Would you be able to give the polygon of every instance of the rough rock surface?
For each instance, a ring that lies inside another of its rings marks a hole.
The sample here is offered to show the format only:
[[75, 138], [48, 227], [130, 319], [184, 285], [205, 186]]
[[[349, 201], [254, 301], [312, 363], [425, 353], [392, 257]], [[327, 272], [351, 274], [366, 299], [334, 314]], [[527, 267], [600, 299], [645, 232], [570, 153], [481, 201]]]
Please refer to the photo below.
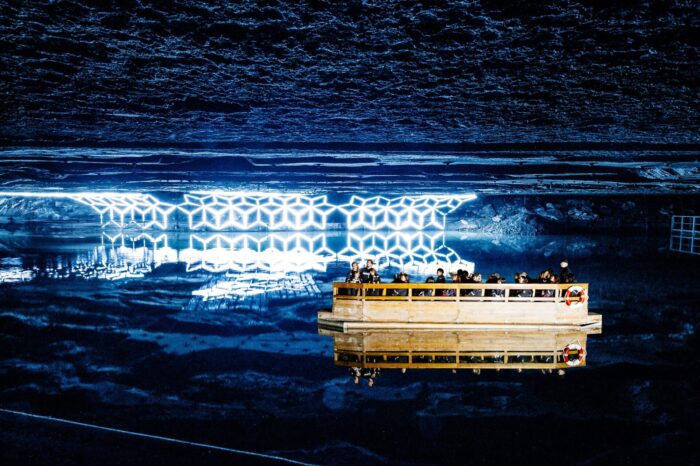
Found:
[[82, 0], [9, 2], [0, 3], [0, 139], [13, 143], [78, 141], [89, 142], [295, 141], [424, 142], [603, 141], [698, 142], [700, 15], [696, 1], [632, 2], [586, 0], [537, 3], [494, 0], [422, 3], [361, 1], [335, 3], [323, 0], [218, 2], [214, 5], [194, 0], [180, 0], [168, 3], [120, 0], [95, 3]]
[[700, 211], [700, 205], [696, 199], [691, 197], [675, 197], [653, 196], [629, 201], [629, 197], [575, 196], [485, 196], [472, 203], [467, 204], [454, 215], [461, 218], [450, 223], [450, 228], [467, 232], [500, 236], [536, 236], [540, 234], [550, 234], [591, 232], [608, 233], [612, 232], [657, 230], [666, 232], [670, 226], [671, 215], [697, 215]]

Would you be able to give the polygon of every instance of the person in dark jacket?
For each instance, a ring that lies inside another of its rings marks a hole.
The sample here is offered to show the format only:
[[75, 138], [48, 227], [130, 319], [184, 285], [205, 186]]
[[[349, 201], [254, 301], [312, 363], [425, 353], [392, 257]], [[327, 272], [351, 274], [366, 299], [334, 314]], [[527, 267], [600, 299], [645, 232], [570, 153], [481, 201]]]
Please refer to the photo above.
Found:
[[370, 283], [371, 278], [370, 275], [370, 270], [374, 268], [374, 265], [373, 260], [369, 259], [366, 262], [366, 266], [360, 270], [360, 279], [362, 283]]
[[[396, 277], [393, 283], [404, 284], [409, 284], [409, 279], [408, 275], [404, 272], [400, 272]], [[393, 289], [391, 294], [394, 296], [408, 296], [408, 290], [406, 287], [401, 289]]]
[[[478, 272], [474, 272], [471, 277], [471, 282], [477, 284], [482, 283], [482, 275]], [[469, 296], [481, 296], [482, 294], [482, 290], [478, 289], [474, 289], [469, 291]]]
[[436, 274], [435, 282], [438, 283], [446, 283], [446, 281], [444, 273], [444, 269], [440, 268], [438, 268]]
[[568, 260], [564, 259], [560, 262], [559, 283], [575, 283], [574, 274], [569, 267]]
[[[368, 283], [373, 284], [381, 284], [381, 278], [377, 273], [376, 269], [372, 268], [369, 272], [370, 272], [370, 278]], [[382, 296], [382, 289], [370, 289], [366, 291], [367, 295], [374, 296]]]
[[[494, 273], [489, 275], [486, 283], [491, 284], [499, 284], [504, 283], [505, 279], [501, 277], [499, 273]], [[497, 297], [501, 297], [505, 296], [504, 290], [495, 289], [486, 290], [485, 296]]]
[[[531, 289], [512, 289], [510, 295], [518, 297], [532, 297], [533, 293]], [[521, 284], [525, 284], [530, 283], [526, 272], [515, 273], [515, 282]]]

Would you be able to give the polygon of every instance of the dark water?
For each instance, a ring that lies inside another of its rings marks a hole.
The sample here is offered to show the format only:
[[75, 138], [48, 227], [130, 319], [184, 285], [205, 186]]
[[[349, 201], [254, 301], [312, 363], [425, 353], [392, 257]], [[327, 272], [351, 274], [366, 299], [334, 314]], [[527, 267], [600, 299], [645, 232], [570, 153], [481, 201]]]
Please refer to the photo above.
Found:
[[[155, 241], [146, 237], [108, 236], [57, 229], [47, 237], [20, 230], [0, 236], [1, 407], [275, 455], [321, 464], [401, 464], [524, 462], [590, 463], [651, 462], [691, 463], [696, 457], [692, 448], [698, 429], [698, 291], [690, 285], [700, 280], [696, 259], [667, 252], [668, 238], [589, 235], [522, 238], [462, 236], [458, 233], [389, 236], [375, 255], [384, 278], [403, 267], [419, 282], [434, 271], [435, 258], [488, 273], [498, 271], [507, 276], [520, 269], [534, 274], [567, 256], [579, 280], [590, 283], [591, 311], [603, 314], [603, 334], [589, 336], [587, 367], [572, 368], [563, 376], [532, 371], [471, 372], [383, 370], [374, 387], [354, 383], [345, 368], [334, 366], [332, 339], [317, 334], [316, 311], [330, 306], [330, 284], [344, 276], [350, 258], [367, 248], [344, 232], [327, 233], [286, 255], [270, 250], [270, 235], [256, 234], [257, 246], [244, 253], [237, 249], [214, 249], [188, 234], [170, 234]], [[22, 458], [39, 463], [83, 435], [83, 447], [65, 450], [56, 463], [117, 462], [138, 452], [161, 453], [163, 445], [101, 438], [99, 433], [67, 431], [57, 438], [50, 426], [3, 417], [5, 454], [10, 463]], [[226, 456], [204, 456], [174, 447], [168, 454], [173, 463], [230, 461]], [[98, 446], [117, 441], [109, 459]], [[237, 233], [223, 233], [219, 244], [236, 241]], [[149, 455], [129, 459], [141, 463]]]

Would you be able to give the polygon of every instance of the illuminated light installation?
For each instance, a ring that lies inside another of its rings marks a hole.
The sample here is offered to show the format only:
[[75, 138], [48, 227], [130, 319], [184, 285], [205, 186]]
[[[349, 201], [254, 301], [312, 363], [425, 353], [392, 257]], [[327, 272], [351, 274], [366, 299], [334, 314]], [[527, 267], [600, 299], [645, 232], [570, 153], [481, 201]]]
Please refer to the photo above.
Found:
[[428, 234], [423, 232], [405, 233], [394, 232], [389, 234], [369, 233], [364, 235], [348, 234], [346, 247], [338, 253], [339, 259], [349, 261], [360, 261], [372, 258], [378, 270], [390, 267], [396, 267], [405, 271], [413, 271], [426, 274], [434, 274], [438, 267], [442, 267], [447, 272], [463, 269], [473, 273], [475, 264], [462, 259], [457, 252], [445, 245], [443, 233]]
[[190, 236], [190, 247], [180, 252], [180, 260], [187, 264], [187, 271], [203, 270], [209, 272], [217, 272], [232, 271], [241, 272], [253, 270], [261, 270], [274, 272], [287, 271], [299, 272], [311, 270], [325, 272], [328, 263], [335, 260], [335, 253], [327, 246], [326, 235], [322, 233], [314, 235], [295, 233], [290, 235], [270, 234], [259, 238], [248, 234], [227, 235], [217, 234], [202, 236], [194, 234]]
[[108, 252], [110, 260], [110, 263], [131, 266], [140, 263], [142, 267], [149, 266], [152, 270], [166, 263], [175, 263], [179, 261], [179, 256], [177, 250], [169, 246], [168, 235], [163, 233], [156, 236], [144, 233], [128, 237], [121, 233], [111, 236], [103, 232], [103, 243], [105, 238], [111, 243], [111, 247]]
[[231, 273], [249, 273], [256, 272], [277, 273], [326, 272], [328, 264], [340, 261], [362, 261], [372, 258], [379, 270], [395, 267], [406, 271], [432, 275], [437, 267], [442, 267], [448, 272], [459, 268], [472, 271], [475, 264], [462, 259], [457, 252], [446, 245], [442, 233], [380, 233], [372, 232], [364, 235], [348, 234], [346, 245], [339, 251], [329, 248], [326, 233], [311, 235], [302, 233], [253, 235], [249, 234], [189, 234], [187, 247], [176, 249], [170, 245], [170, 238], [164, 233], [158, 235], [140, 234], [132, 237], [121, 233], [111, 236], [104, 233], [102, 244], [87, 251], [70, 256], [62, 255], [55, 259], [49, 257], [43, 269], [22, 267], [21, 262], [4, 260], [0, 262], [0, 282], [27, 281], [40, 277], [59, 279], [72, 277], [113, 280], [128, 278], [140, 278], [166, 263], [185, 263], [186, 272]]
[[36, 270], [24, 268], [22, 258], [18, 257], [6, 257], [0, 259], [0, 283], [17, 283], [29, 281], [35, 278]]
[[465, 202], [475, 199], [475, 194], [463, 195], [444, 196], [436, 195], [406, 196], [391, 198], [380, 196], [365, 198], [353, 196], [347, 204], [338, 207], [338, 209], [346, 215], [347, 229], [352, 230], [360, 229], [377, 230], [405, 230], [444, 229], [446, 215], [454, 211]]
[[192, 292], [193, 296], [199, 296], [203, 301], [241, 299], [258, 295], [264, 295], [268, 297], [275, 295], [281, 298], [302, 296], [307, 297], [320, 296], [321, 292], [310, 274], [298, 273], [268, 272], [266, 273], [245, 273], [233, 275], [226, 274], [224, 279], [216, 279], [210, 284], [198, 290]]
[[131, 224], [136, 224], [143, 229], [154, 228], [167, 229], [169, 215], [177, 209], [175, 205], [162, 202], [150, 194], [120, 194], [114, 193], [98, 194], [80, 194], [72, 195], [71, 198], [91, 207], [99, 214], [102, 225], [112, 225], [123, 228]]
[[49, 260], [44, 270], [40, 271], [39, 275], [48, 278], [59, 279], [73, 277], [80, 277], [86, 279], [93, 279], [116, 280], [127, 278], [141, 278], [161, 265], [165, 263], [177, 262], [177, 251], [169, 247], [167, 235], [163, 234], [155, 237], [147, 234], [141, 234], [135, 237], [128, 238], [122, 234], [111, 237], [103, 232], [103, 241], [101, 245], [94, 248], [90, 251], [79, 253], [69, 259], [64, 256], [59, 261]]
[[365, 198], [353, 195], [348, 203], [338, 206], [329, 203], [326, 196], [309, 196], [297, 194], [238, 192], [197, 192], [184, 195], [184, 201], [178, 204], [164, 203], [151, 194], [96, 192], [64, 193], [53, 192], [0, 192], [0, 197], [60, 198], [73, 200], [89, 206], [100, 215], [101, 225], [122, 228], [134, 225], [146, 229], [156, 228], [166, 230], [172, 221], [171, 217], [176, 210], [186, 216], [190, 230], [242, 230], [295, 231], [312, 230], [321, 231], [326, 229], [329, 215], [337, 209], [345, 215], [347, 230], [409, 230], [444, 229], [446, 216], [464, 203], [476, 198], [475, 194], [405, 196], [392, 198], [380, 196]]
[[203, 193], [201, 194], [186, 194], [184, 202], [179, 205], [178, 209], [187, 215], [189, 226], [191, 230], [208, 229], [220, 231], [225, 229], [248, 230], [259, 228], [270, 230], [322, 230], [326, 228], [328, 215], [336, 209], [327, 200], [327, 196], [319, 196], [313, 197], [295, 194], [269, 194], [259, 193], [255, 194], [239, 193]]

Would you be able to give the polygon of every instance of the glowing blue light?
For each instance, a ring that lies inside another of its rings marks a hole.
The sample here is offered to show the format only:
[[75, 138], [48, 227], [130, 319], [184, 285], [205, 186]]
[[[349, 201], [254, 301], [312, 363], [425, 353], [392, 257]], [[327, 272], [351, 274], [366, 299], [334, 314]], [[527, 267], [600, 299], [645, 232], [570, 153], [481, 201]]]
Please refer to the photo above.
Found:
[[364, 235], [348, 234], [347, 245], [338, 254], [339, 259], [350, 262], [372, 259], [377, 269], [381, 270], [390, 267], [395, 267], [405, 271], [415, 272], [423, 274], [434, 274], [437, 268], [441, 267], [447, 272], [461, 269], [473, 272], [475, 264], [462, 259], [457, 252], [445, 245], [442, 233], [436, 233], [430, 234], [422, 232], [406, 233], [395, 232], [387, 234], [373, 232]]
[[327, 225], [327, 218], [336, 208], [327, 202], [327, 196], [313, 197], [295, 194], [224, 193], [214, 194], [186, 194], [184, 202], [178, 205], [178, 209], [187, 215], [189, 226], [191, 230], [207, 229], [219, 231], [228, 229], [249, 230], [260, 228], [272, 231], [279, 230], [324, 230]]
[[364, 235], [350, 234], [344, 247], [339, 252], [329, 248], [325, 233], [310, 234], [298, 233], [255, 236], [246, 233], [234, 234], [211, 233], [202, 235], [190, 233], [187, 248], [174, 249], [167, 234], [129, 236], [122, 233], [112, 236], [103, 233], [103, 244], [70, 257], [61, 255], [55, 262], [51, 258], [42, 270], [36, 267], [24, 268], [20, 263], [0, 262], [0, 282], [25, 281], [41, 276], [58, 279], [70, 277], [111, 280], [142, 277], [164, 264], [184, 262], [187, 272], [234, 273], [264, 272], [271, 273], [299, 273], [309, 271], [326, 272], [329, 263], [373, 259], [378, 269], [396, 267], [414, 273], [433, 274], [438, 266], [448, 271], [460, 268], [473, 271], [475, 264], [464, 260], [453, 250], [444, 244], [442, 233], [382, 233], [372, 232]]
[[168, 229], [168, 217], [176, 209], [175, 205], [164, 203], [153, 196], [148, 194], [122, 194], [111, 193], [107, 194], [72, 194], [70, 198], [89, 206], [99, 213], [102, 225], [112, 225], [122, 228], [130, 224], [136, 224], [144, 229], [153, 228]]
[[347, 204], [339, 206], [339, 210], [345, 214], [348, 230], [364, 229], [371, 230], [407, 230], [444, 229], [446, 215], [452, 212], [465, 202], [476, 198], [474, 194], [459, 196], [434, 196], [430, 195], [416, 196], [404, 196], [396, 198], [390, 198], [379, 196], [364, 198], [354, 195]]
[[145, 229], [167, 229], [174, 212], [178, 211], [186, 216], [190, 230], [236, 230], [249, 231], [257, 229], [271, 231], [285, 230], [294, 231], [312, 230], [321, 231], [327, 229], [329, 216], [337, 209], [345, 215], [347, 230], [409, 230], [444, 229], [446, 216], [465, 202], [476, 198], [474, 194], [460, 195], [436, 195], [406, 196], [391, 198], [380, 196], [365, 198], [353, 195], [348, 203], [338, 206], [329, 203], [326, 196], [309, 196], [297, 194], [241, 192], [196, 192], [184, 195], [184, 201], [178, 204], [166, 203], [149, 194], [101, 192], [60, 193], [56, 192], [0, 192], [0, 197], [60, 198], [73, 200], [89, 206], [99, 215], [102, 225], [123, 228], [133, 225]]
[[227, 274], [219, 277], [209, 284], [192, 292], [192, 295], [201, 298], [204, 302], [216, 300], [231, 301], [257, 296], [294, 295], [307, 297], [320, 296], [320, 291], [310, 274], [300, 273], [267, 272], [259, 273], [242, 273], [231, 276]]
[[187, 264], [187, 271], [203, 270], [209, 272], [264, 270], [274, 272], [291, 271], [300, 272], [310, 270], [325, 271], [328, 263], [335, 260], [333, 251], [328, 248], [325, 235], [321, 233], [314, 235], [296, 233], [289, 235], [270, 234], [260, 238], [245, 234], [232, 235], [216, 234], [206, 236], [190, 235], [190, 247], [180, 252], [180, 260]]

